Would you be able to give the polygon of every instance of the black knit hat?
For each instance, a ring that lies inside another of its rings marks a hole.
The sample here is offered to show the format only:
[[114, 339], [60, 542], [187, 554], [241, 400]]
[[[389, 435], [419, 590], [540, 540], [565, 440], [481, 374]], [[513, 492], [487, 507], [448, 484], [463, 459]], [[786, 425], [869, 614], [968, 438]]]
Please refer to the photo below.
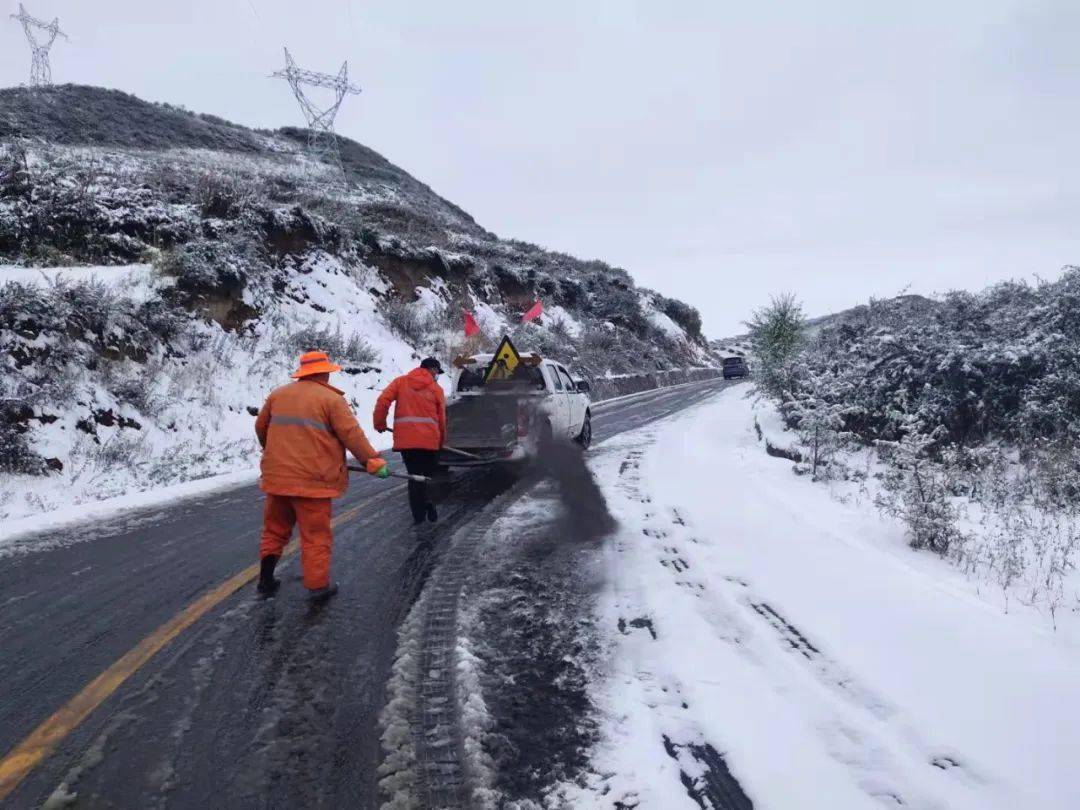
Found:
[[435, 371], [440, 374], [445, 373], [438, 360], [433, 357], [427, 357], [421, 361], [420, 366], [422, 368]]

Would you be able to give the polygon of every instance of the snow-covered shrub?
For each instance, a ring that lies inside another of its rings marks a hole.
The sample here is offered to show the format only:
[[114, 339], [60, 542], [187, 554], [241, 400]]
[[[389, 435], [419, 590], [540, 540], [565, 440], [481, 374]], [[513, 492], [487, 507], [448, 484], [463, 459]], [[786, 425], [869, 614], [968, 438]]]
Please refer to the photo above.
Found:
[[188, 333], [192, 323], [190, 314], [185, 310], [166, 298], [154, 297], [140, 304], [136, 319], [145, 326], [146, 330], [164, 345], [168, 347], [182, 336]]
[[0, 199], [11, 199], [27, 197], [30, 193], [32, 188], [30, 180], [30, 171], [27, 150], [24, 144], [16, 142], [4, 144], [0, 144]]
[[613, 323], [616, 327], [638, 333], [650, 333], [655, 331], [649, 323], [642, 309], [640, 297], [631, 280], [624, 282], [617, 277], [605, 284], [590, 289], [589, 306], [590, 311], [597, 319]]
[[249, 240], [231, 240], [200, 238], [160, 253], [156, 258], [154, 264], [156, 270], [163, 275], [174, 278], [178, 289], [192, 295], [204, 295], [210, 293], [235, 294], [245, 287], [259, 260], [252, 257], [254, 250]]
[[346, 333], [338, 326], [332, 329], [328, 327], [306, 327], [290, 335], [287, 342], [290, 353], [298, 355], [308, 351], [326, 351], [333, 361], [350, 366], [369, 366], [379, 361], [379, 353], [370, 343], [357, 333]]
[[425, 309], [416, 302], [408, 302], [399, 297], [388, 297], [380, 303], [379, 311], [389, 327], [411, 345], [417, 347], [422, 346], [429, 337], [434, 320], [431, 311]]
[[834, 457], [849, 444], [850, 435], [843, 430], [843, 407], [811, 394], [792, 401], [785, 402], [781, 409], [788, 424], [794, 427], [807, 450], [806, 459], [813, 480], [832, 478]]
[[235, 220], [256, 197], [256, 190], [247, 182], [234, 176], [227, 175], [221, 172], [208, 171], [200, 174], [196, 179], [193, 195], [203, 217], [210, 217]]
[[46, 470], [44, 459], [32, 449], [27, 423], [31, 408], [20, 400], [0, 399], [0, 472], [33, 475], [42, 475]]
[[968, 571], [996, 579], [1005, 593], [1056, 614], [1066, 599], [1065, 584], [1080, 558], [1080, 269], [1068, 267], [1058, 280], [1031, 285], [1017, 282], [997, 284], [981, 292], [951, 292], [934, 301], [910, 295], [869, 304], [816, 323], [791, 364], [787, 388], [764, 387], [811, 453], [824, 428], [833, 427], [836, 437], [878, 447], [883, 469], [879, 507], [904, 521], [912, 546], [942, 553]]
[[948, 444], [973, 445], [994, 438], [1025, 445], [1042, 438], [1054, 441], [1080, 434], [1080, 270], [1068, 267], [1060, 280], [1035, 286], [1019, 283], [1000, 284], [980, 293], [952, 292], [938, 302], [908, 297], [870, 303], [825, 326], [799, 351], [793, 394], [820, 380], [833, 381], [821, 390], [827, 400], [846, 406], [845, 428], [869, 442], [881, 438], [896, 441], [906, 420], [915, 415], [922, 424], [946, 428]]
[[568, 363], [573, 363], [579, 353], [571, 337], [564, 331], [558, 331], [546, 326], [530, 322], [518, 324], [511, 332], [510, 337], [516, 347], [523, 352], [527, 351], [536, 352], [542, 356], [560, 359]]
[[127, 405], [144, 414], [156, 413], [161, 407], [161, 400], [157, 391], [157, 383], [161, 370], [161, 363], [151, 362], [144, 365], [126, 362], [102, 364], [102, 378], [107, 391], [120, 403]]
[[801, 306], [792, 294], [784, 294], [773, 298], [769, 305], [755, 310], [747, 324], [754, 352], [758, 365], [756, 371], [759, 387], [771, 395], [783, 400], [793, 388], [794, 362], [803, 341], [804, 319]]
[[579, 341], [579, 346], [583, 355], [599, 358], [608, 356], [617, 349], [619, 342], [615, 327], [602, 325], [590, 326], [585, 327]]
[[687, 303], [657, 294], [656, 302], [660, 310], [678, 324], [693, 339], [703, 341], [702, 322], [699, 310]]
[[55, 287], [14, 283], [0, 285], [0, 353], [7, 368], [13, 372], [3, 374], [3, 395], [26, 396], [32, 394], [41, 399], [66, 404], [71, 387], [64, 382], [79, 366], [88, 367], [96, 365], [98, 358], [93, 346], [100, 343], [102, 335], [89, 333], [84, 322], [76, 321], [64, 303], [53, 296]]
[[1065, 581], [1080, 561], [1080, 499], [1076, 498], [1080, 452], [1076, 446], [1044, 445], [1022, 458], [1014, 452], [997, 452], [972, 476], [975, 480], [969, 499], [978, 511], [981, 532], [968, 538], [959, 560], [970, 572], [984, 568], [992, 573], [1002, 588], [1007, 601], [1014, 591], [1022, 602], [1048, 609], [1053, 620], [1065, 599]]
[[916, 549], [929, 549], [945, 556], [964, 538], [958, 527], [960, 513], [949, 490], [947, 471], [931, 456], [935, 439], [926, 437], [913, 428], [898, 442], [891, 445], [882, 442], [882, 448], [889, 463], [883, 481], [884, 489], [877, 499], [878, 506], [885, 512], [901, 519], [907, 527], [910, 545]]

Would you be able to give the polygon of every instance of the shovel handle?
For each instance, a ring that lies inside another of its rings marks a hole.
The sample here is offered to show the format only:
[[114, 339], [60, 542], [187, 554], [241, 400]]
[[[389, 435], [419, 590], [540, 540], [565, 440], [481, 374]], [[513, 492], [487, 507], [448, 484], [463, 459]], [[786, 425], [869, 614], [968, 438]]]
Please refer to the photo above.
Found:
[[[431, 479], [426, 476], [413, 474], [397, 473], [392, 472], [388, 474], [391, 477], [422, 483], [428, 483]], [[366, 473], [367, 471], [365, 467], [346, 464], [347, 470]]]
[[482, 461], [485, 459], [475, 454], [453, 447], [444, 444], [441, 449], [452, 453], [472, 459]]

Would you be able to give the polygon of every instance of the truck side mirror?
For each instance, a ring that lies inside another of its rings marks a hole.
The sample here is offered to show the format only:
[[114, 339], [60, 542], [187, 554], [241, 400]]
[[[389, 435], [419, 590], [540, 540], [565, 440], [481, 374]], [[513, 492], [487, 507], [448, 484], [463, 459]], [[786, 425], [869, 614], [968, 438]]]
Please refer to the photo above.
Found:
[[578, 380], [576, 383], [576, 391], [580, 393], [588, 393], [590, 390], [590, 385], [587, 381], [583, 380]]

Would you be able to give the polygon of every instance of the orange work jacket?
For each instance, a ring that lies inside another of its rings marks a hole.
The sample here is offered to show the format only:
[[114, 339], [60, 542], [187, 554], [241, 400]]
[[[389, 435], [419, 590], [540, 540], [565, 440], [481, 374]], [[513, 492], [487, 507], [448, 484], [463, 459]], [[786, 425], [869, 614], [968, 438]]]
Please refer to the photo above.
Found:
[[445, 396], [441, 387], [426, 369], [418, 367], [407, 374], [394, 379], [378, 398], [373, 412], [373, 422], [376, 430], [385, 430], [387, 426], [387, 416], [391, 403], [396, 402], [394, 415], [393, 436], [393, 450], [418, 449], [439, 450], [446, 441], [446, 419]]
[[317, 498], [333, 498], [343, 494], [348, 484], [348, 471], [345, 465], [345, 448], [363, 463], [380, 456], [369, 442], [345, 400], [342, 391], [320, 381], [301, 379], [271, 391], [255, 422], [256, 434], [263, 447], [260, 486], [263, 491], [276, 495]]

